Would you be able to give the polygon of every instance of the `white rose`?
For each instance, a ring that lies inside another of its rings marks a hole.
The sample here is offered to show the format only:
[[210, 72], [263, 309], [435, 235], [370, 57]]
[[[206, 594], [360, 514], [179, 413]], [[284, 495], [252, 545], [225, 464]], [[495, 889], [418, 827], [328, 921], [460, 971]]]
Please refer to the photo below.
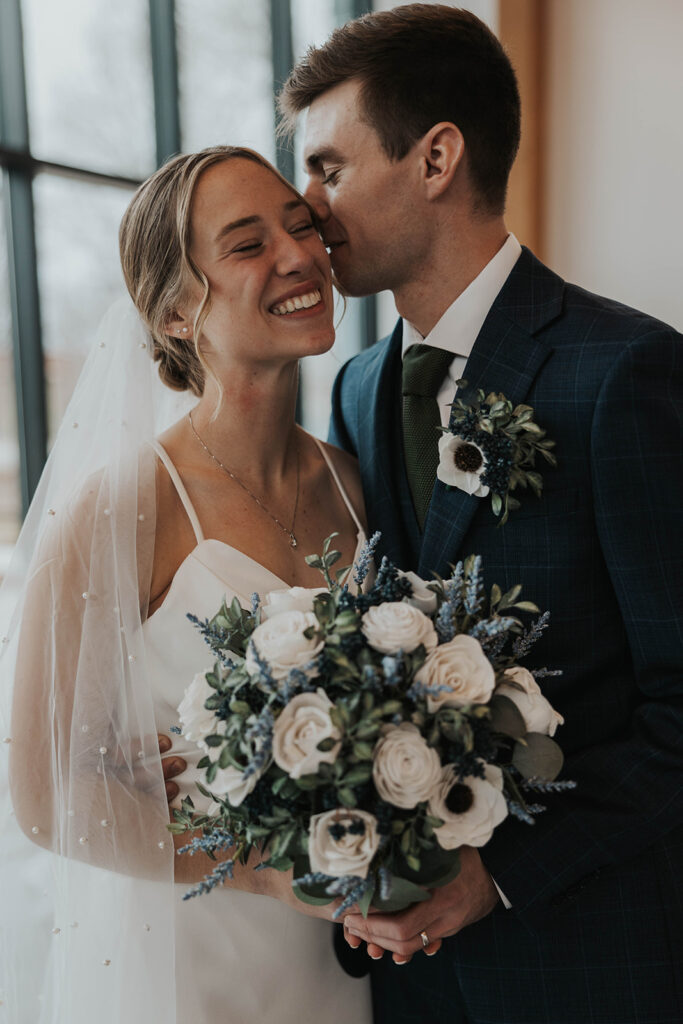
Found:
[[399, 577], [406, 578], [410, 583], [412, 587], [412, 596], [403, 598], [404, 602], [409, 604], [418, 609], [427, 615], [431, 615], [436, 610], [437, 602], [437, 594], [427, 586], [427, 582], [422, 579], [414, 572], [404, 572], [399, 570]]
[[524, 718], [528, 732], [541, 733], [545, 735], [554, 736], [558, 726], [564, 723], [563, 717], [557, 712], [543, 695], [540, 687], [530, 672], [522, 667], [516, 667], [508, 670], [503, 674], [523, 688], [505, 683], [500, 684], [495, 691], [513, 701]]
[[341, 877], [347, 874], [366, 878], [370, 864], [379, 846], [376, 818], [371, 814], [361, 810], [339, 808], [313, 816], [310, 821], [309, 832], [309, 858], [312, 871], [319, 872], [335, 877]]
[[286, 589], [280, 589], [269, 592], [263, 599], [261, 606], [261, 618], [263, 622], [282, 612], [289, 611], [312, 612], [314, 599], [318, 594], [327, 593], [326, 587], [316, 588], [293, 587]]
[[219, 731], [220, 722], [215, 718], [214, 713], [204, 707], [206, 699], [215, 693], [206, 680], [205, 675], [213, 669], [207, 669], [195, 675], [189, 687], [185, 691], [183, 699], [177, 709], [180, 719], [183, 736], [187, 739], [196, 743], [200, 748], [209, 751], [205, 741], [206, 737]]
[[273, 735], [273, 756], [276, 763], [292, 778], [297, 779], [302, 775], [314, 773], [322, 762], [333, 763], [336, 759], [340, 745], [339, 741], [330, 751], [324, 752], [317, 749], [318, 743], [325, 738], [342, 739], [339, 731], [332, 723], [329, 712], [333, 705], [323, 690], [319, 689], [314, 693], [305, 693], [295, 696], [285, 707], [275, 723]]
[[485, 778], [465, 776], [460, 783], [456, 782], [456, 774], [451, 764], [443, 769], [441, 780], [429, 804], [429, 813], [443, 820], [444, 824], [434, 830], [440, 846], [444, 849], [454, 849], [463, 845], [481, 847], [489, 840], [495, 828], [507, 815], [507, 806], [503, 791], [503, 777], [501, 769], [494, 765], [484, 764]]
[[438, 443], [440, 460], [437, 469], [437, 477], [444, 483], [462, 490], [476, 497], [486, 497], [490, 488], [481, 482], [481, 476], [486, 470], [486, 459], [483, 451], [479, 446], [449, 432], [441, 435]]
[[244, 772], [231, 765], [224, 769], [218, 769], [213, 784], [206, 783], [206, 787], [213, 795], [226, 798], [233, 807], [239, 806], [242, 802], [253, 790], [267, 766], [245, 778]]
[[310, 627], [318, 628], [318, 621], [312, 612], [290, 611], [276, 614], [258, 626], [253, 632], [247, 652], [246, 667], [249, 674], [257, 674], [259, 670], [252, 648], [252, 643], [261, 658], [265, 659], [275, 680], [284, 679], [292, 669], [303, 669], [323, 649], [324, 639], [315, 635], [309, 640], [304, 635], [304, 631]]
[[362, 631], [371, 647], [384, 654], [396, 654], [401, 650], [408, 653], [414, 650], [422, 643], [428, 653], [436, 647], [438, 638], [432, 622], [424, 613], [411, 605], [402, 602], [389, 602], [369, 608], [362, 618]]
[[388, 726], [384, 735], [375, 746], [373, 754], [373, 780], [379, 796], [390, 804], [405, 809], [413, 808], [420, 802], [428, 799], [440, 780], [441, 766], [437, 752], [428, 746], [417, 727], [411, 723], [404, 722], [397, 726]]
[[492, 695], [495, 682], [495, 673], [480, 644], [475, 638], [462, 634], [439, 646], [431, 653], [415, 676], [416, 681], [435, 687], [447, 687], [443, 691], [427, 696], [428, 712], [433, 713], [443, 706], [459, 707], [472, 703], [486, 703]]

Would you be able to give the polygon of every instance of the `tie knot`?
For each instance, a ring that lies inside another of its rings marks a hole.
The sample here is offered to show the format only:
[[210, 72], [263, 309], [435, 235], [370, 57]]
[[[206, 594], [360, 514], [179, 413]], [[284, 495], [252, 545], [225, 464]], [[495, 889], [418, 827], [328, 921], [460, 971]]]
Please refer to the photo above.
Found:
[[404, 354], [402, 372], [402, 395], [416, 395], [435, 398], [448, 369], [454, 358], [454, 354], [445, 350], [426, 345], [417, 344], [410, 347]]

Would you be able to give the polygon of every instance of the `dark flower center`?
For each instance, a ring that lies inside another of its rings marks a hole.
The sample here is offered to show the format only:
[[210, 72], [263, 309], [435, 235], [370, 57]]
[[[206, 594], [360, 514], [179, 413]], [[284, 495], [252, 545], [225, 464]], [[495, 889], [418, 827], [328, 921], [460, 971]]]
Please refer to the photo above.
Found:
[[462, 783], [456, 783], [450, 790], [445, 801], [447, 809], [453, 814], [462, 814], [467, 812], [471, 807], [474, 800], [472, 790], [466, 785]]
[[464, 472], [475, 472], [480, 469], [483, 463], [483, 458], [481, 453], [477, 447], [473, 444], [465, 443], [457, 448], [454, 453], [454, 461], [456, 468]]

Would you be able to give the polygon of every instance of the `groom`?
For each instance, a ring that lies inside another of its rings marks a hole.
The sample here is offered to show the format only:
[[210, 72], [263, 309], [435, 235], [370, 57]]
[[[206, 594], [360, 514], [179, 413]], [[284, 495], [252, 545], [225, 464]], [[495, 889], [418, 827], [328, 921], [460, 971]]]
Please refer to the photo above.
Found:
[[[482, 556], [487, 579], [506, 588], [523, 582], [525, 597], [551, 612], [551, 626], [533, 650], [528, 666], [563, 670], [542, 683], [551, 702], [566, 718], [558, 738], [567, 756], [564, 776], [577, 781], [576, 791], [542, 799], [549, 809], [531, 828], [510, 817], [483, 849], [463, 849], [461, 876], [402, 914], [347, 918], [348, 933], [411, 961], [398, 967], [387, 954], [371, 966], [377, 1021], [570, 1024], [683, 1021], [683, 793], [680, 782], [683, 757], [683, 339], [662, 322], [564, 282], [507, 232], [503, 216], [507, 180], [520, 137], [519, 98], [513, 69], [496, 39], [477, 17], [449, 6], [414, 4], [347, 23], [297, 65], [284, 88], [280, 103], [289, 123], [306, 110], [305, 158], [310, 178], [307, 196], [317, 211], [339, 284], [352, 296], [392, 289], [401, 317], [392, 335], [346, 363], [335, 382], [330, 440], [358, 456], [371, 530], [382, 530], [381, 554], [428, 579], [472, 551]], [[448, 487], [435, 478], [437, 422], [446, 425], [458, 378], [534, 408], [534, 418], [556, 443], [558, 467], [542, 466], [543, 495], [516, 490], [521, 505], [500, 528], [488, 501]], [[437, 956], [423, 957], [420, 932], [445, 942]], [[425, 398], [427, 414], [415, 417], [405, 395]]]

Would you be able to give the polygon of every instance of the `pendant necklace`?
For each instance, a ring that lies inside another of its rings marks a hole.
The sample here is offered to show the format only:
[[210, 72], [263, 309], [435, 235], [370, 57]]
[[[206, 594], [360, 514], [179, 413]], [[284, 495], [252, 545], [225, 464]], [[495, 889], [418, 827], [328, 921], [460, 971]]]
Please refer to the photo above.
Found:
[[195, 428], [190, 410], [188, 417], [191, 428], [198, 441], [207, 454], [220, 468], [224, 472], [242, 488], [252, 499], [277, 525], [288, 537], [292, 548], [297, 548], [297, 542], [294, 532], [296, 517], [298, 508], [300, 487], [300, 460], [298, 442], [296, 446], [296, 495], [291, 527], [285, 526], [246, 485], [237, 475], [230, 470], [216, 457], [203, 440]]

